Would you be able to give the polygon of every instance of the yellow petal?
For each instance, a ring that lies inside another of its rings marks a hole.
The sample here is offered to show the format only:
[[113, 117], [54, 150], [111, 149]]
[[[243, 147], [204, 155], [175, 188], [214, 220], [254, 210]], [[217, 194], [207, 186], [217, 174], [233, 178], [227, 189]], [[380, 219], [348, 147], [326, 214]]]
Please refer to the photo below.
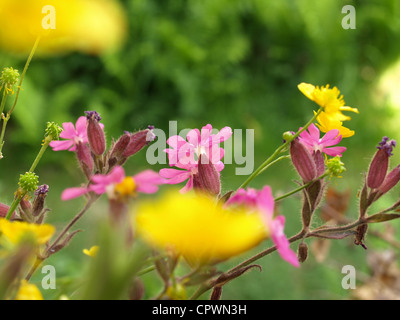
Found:
[[309, 99], [313, 101], [314, 101], [313, 93], [315, 89], [315, 87], [314, 85], [303, 82], [298, 85], [298, 89]]
[[172, 249], [181, 254], [190, 262], [201, 264], [225, 259], [239, 254], [255, 246], [266, 237], [266, 230], [259, 213], [248, 213], [243, 210], [234, 212], [223, 208], [208, 197], [203, 195], [187, 194], [183, 195], [178, 192], [173, 192], [166, 195], [158, 201], [144, 202], [137, 208], [136, 223], [136, 229], [139, 236], [154, 246], [159, 248]]
[[88, 250], [89, 249], [84, 249], [83, 252], [84, 254], [93, 258], [96, 256], [99, 250], [99, 246], [93, 246]]
[[5, 219], [0, 219], [0, 230], [5, 238], [7, 238], [11, 243], [16, 244], [20, 242], [25, 240], [29, 240], [39, 245], [45, 244], [46, 242], [50, 240], [55, 231], [54, 226], [47, 224], [40, 225], [19, 221], [11, 222]]
[[26, 280], [22, 280], [21, 283], [20, 287], [17, 293], [15, 300], [44, 300], [42, 295], [39, 289], [33, 284], [28, 283]]
[[[126, 30], [126, 18], [120, 5], [113, 0], [20, 0], [0, 0], [0, 45], [5, 50], [21, 53], [26, 53], [30, 51], [38, 35], [42, 36], [37, 53], [48, 54], [59, 53], [76, 50], [96, 54], [120, 45], [125, 36]], [[43, 26], [55, 20], [55, 29], [44, 30]], [[46, 6], [52, 6], [54, 11], [41, 11]]]

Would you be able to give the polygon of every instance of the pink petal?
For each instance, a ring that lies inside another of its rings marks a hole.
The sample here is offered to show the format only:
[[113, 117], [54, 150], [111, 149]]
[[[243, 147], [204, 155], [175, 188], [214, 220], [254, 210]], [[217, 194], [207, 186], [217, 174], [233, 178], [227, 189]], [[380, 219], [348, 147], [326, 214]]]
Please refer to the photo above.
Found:
[[232, 135], [232, 129], [229, 127], [223, 127], [213, 138], [213, 143], [220, 143], [225, 141], [229, 139]]
[[84, 137], [88, 136], [87, 135], [87, 118], [84, 116], [80, 116], [82, 117], [79, 117], [76, 123], [76, 132], [79, 136]]
[[182, 136], [176, 135], [175, 136], [171, 136], [167, 141], [168, 144], [173, 148], [177, 150], [183, 145], [187, 143], [188, 142], [181, 137]]
[[185, 193], [190, 192], [188, 191], [192, 190], [193, 186], [193, 176], [190, 176], [190, 177], [186, 185], [181, 190], [180, 188], [180, 193], [184, 194]]
[[273, 198], [271, 189], [269, 186], [265, 186], [262, 190], [258, 192], [257, 201], [258, 207], [262, 210], [264, 215], [265, 215], [265, 223], [269, 224], [273, 216], [274, 212], [274, 198]]
[[322, 151], [328, 155], [334, 157], [338, 155], [341, 157], [343, 152], [344, 152], [348, 149], [345, 147], [331, 147], [329, 148], [324, 148]]
[[186, 137], [189, 142], [190, 143], [195, 147], [197, 147], [200, 143], [201, 135], [199, 129], [193, 129], [189, 131]]
[[244, 204], [245, 205], [251, 208], [255, 208], [257, 205], [257, 194], [256, 190], [249, 188], [248, 187], [247, 191], [241, 188], [242, 189], [238, 189], [236, 193], [228, 200], [226, 204], [229, 205], [235, 204], [240, 205]]
[[180, 170], [174, 169], [161, 169], [159, 173], [160, 176], [164, 178], [169, 179], [166, 183], [171, 184], [177, 184], [182, 182], [186, 180], [191, 177], [191, 172], [187, 171]]
[[71, 188], [65, 189], [62, 193], [61, 198], [64, 202], [65, 201], [82, 196], [82, 195], [87, 193], [89, 190], [85, 188], [74, 187], [76, 188]]
[[151, 170], [146, 170], [134, 176], [133, 177], [134, 181], [136, 182], [137, 186], [136, 188], [138, 192], [147, 193], [154, 193], [158, 191], [158, 185], [168, 182], [157, 173]]
[[214, 166], [217, 171], [220, 172], [224, 169], [224, 163], [221, 161], [220, 161], [216, 163], [215, 162]]
[[67, 122], [62, 124], [63, 128], [63, 130], [60, 135], [60, 138], [67, 139], [74, 139], [72, 138], [76, 137], [76, 133], [75, 128], [72, 122]]
[[[323, 143], [327, 142], [338, 137], [339, 133], [339, 130], [337, 129], [333, 129], [331, 130], [325, 134], [323, 138], [322, 138], [320, 142]], [[341, 140], [337, 141], [340, 142], [340, 141]]]
[[90, 185], [89, 189], [92, 191], [96, 192], [97, 194], [101, 194], [105, 192], [108, 185], [114, 184], [122, 182], [125, 177], [125, 173], [124, 170], [121, 166], [117, 166], [112, 169], [110, 173], [106, 175], [101, 174], [97, 174], [92, 177], [91, 180], [94, 184]]
[[307, 128], [310, 134], [311, 138], [317, 141], [320, 139], [320, 133], [319, 129], [315, 126], [316, 125], [312, 123], [308, 128]]
[[69, 140], [66, 140], [62, 141], [51, 141], [49, 145], [53, 148], [53, 151], [57, 151], [66, 150], [71, 149], [69, 148], [73, 147], [73, 142]]
[[206, 126], [202, 127], [201, 132], [200, 144], [204, 146], [208, 146], [209, 144], [210, 137], [213, 129], [211, 124], [207, 124]]
[[296, 253], [290, 249], [290, 244], [284, 233], [285, 216], [279, 216], [274, 219], [271, 225], [272, 239], [277, 248], [278, 252], [282, 258], [284, 260], [296, 267], [300, 266]]

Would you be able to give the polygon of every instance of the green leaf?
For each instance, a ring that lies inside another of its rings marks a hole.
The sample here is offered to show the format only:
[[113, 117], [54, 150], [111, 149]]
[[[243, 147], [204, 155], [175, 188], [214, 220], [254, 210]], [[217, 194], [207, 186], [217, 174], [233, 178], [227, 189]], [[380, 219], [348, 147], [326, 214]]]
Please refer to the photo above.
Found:
[[392, 220], [400, 218], [400, 214], [392, 213], [388, 214], [384, 213], [379, 213], [369, 217], [366, 219], [367, 223], [378, 223]]

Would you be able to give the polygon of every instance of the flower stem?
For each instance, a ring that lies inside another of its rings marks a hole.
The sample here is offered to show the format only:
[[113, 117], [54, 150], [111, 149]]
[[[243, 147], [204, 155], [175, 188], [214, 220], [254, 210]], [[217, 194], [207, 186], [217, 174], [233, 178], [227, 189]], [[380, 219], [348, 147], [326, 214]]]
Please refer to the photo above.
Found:
[[[3, 125], [1, 134], [0, 139], [0, 159], [2, 156], [2, 148], [4, 144], [4, 138], [6, 127], [11, 115], [17, 104], [22, 85], [23, 80], [25, 76], [31, 61], [35, 53], [37, 48], [40, 41], [40, 35], [36, 40], [28, 58], [26, 62], [22, 73], [20, 79], [15, 99], [13, 105], [10, 110], [7, 114], [6, 116], [2, 116], [3, 121]], [[5, 99], [3, 99], [2, 104], [3, 105], [3, 100], [5, 105]], [[2, 106], [0, 109], [4, 109], [4, 106]], [[0, 114], [1, 116], [1, 111]]]
[[41, 148], [34, 161], [32, 164], [31, 168], [30, 168], [29, 172], [34, 172], [35, 169], [42, 157], [44, 153], [49, 145], [49, 144], [52, 140], [52, 137], [49, 136], [45, 138]]
[[329, 175], [329, 174], [330, 173], [326, 172], [319, 177], [297, 188], [281, 196], [274, 198], [275, 202], [279, 201], [296, 193], [306, 188], [315, 182]]
[[0, 115], [3, 113], [5, 105], [8, 95], [4, 93], [3, 96], [0, 107]]
[[30, 53], [24, 67], [23, 71], [21, 75], [20, 80], [17, 91], [15, 100], [13, 105], [9, 112], [10, 116], [13, 111], [18, 101], [19, 96], [21, 89], [22, 83], [26, 74], [26, 73], [38, 46], [40, 41], [41, 36], [38, 36]]
[[[256, 177], [268, 167], [270, 166], [270, 165], [281, 152], [286, 149], [286, 148], [290, 143], [290, 141], [287, 141], [284, 143], [275, 150], [273, 154], [254, 171], [240, 186], [238, 189], [243, 188], [244, 188]], [[293, 139], [295, 139], [312, 124], [322, 111], [321, 107], [315, 114], [306, 124], [303, 128], [296, 132], [294, 136], [293, 135]]]
[[23, 193], [18, 193], [18, 196], [15, 197], [14, 200], [11, 205], [9, 209], [5, 218], [6, 220], [10, 220], [12, 216], [13, 212], [14, 212], [18, 205], [26, 194], [26, 192], [21, 192]]

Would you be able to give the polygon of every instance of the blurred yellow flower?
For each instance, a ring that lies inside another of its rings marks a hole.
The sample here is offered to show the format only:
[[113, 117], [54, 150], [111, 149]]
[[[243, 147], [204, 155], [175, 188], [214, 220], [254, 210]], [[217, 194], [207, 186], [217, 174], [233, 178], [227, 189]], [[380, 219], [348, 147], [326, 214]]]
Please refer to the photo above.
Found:
[[0, 0], [0, 47], [6, 50], [19, 53], [26, 53], [30, 51], [37, 37], [42, 36], [37, 53], [49, 54], [75, 50], [95, 54], [111, 49], [120, 44], [124, 40], [126, 25], [126, 19], [123, 10], [117, 1], [110, 0]]
[[15, 300], [44, 300], [42, 295], [39, 289], [33, 284], [28, 283], [26, 280], [22, 280], [21, 283], [20, 287], [17, 293]]
[[93, 246], [89, 249], [84, 249], [83, 252], [84, 254], [93, 258], [96, 256], [99, 250], [99, 246]]
[[171, 249], [183, 255], [190, 263], [197, 264], [210, 263], [226, 259], [239, 254], [253, 247], [267, 237], [267, 232], [260, 215], [256, 212], [248, 213], [243, 209], [231, 210], [225, 209], [207, 196], [189, 193], [183, 194], [176, 192], [170, 192], [157, 201], [147, 201], [139, 205], [135, 219], [136, 232], [147, 242], [159, 248]]
[[52, 225], [46, 224], [40, 225], [17, 221], [11, 222], [5, 219], [0, 219], [0, 234], [8, 240], [13, 244], [17, 244], [23, 241], [31, 241], [38, 245], [45, 244], [51, 238], [55, 231], [55, 229]]
[[327, 114], [325, 112], [321, 112], [318, 116], [317, 119], [318, 123], [316, 124], [321, 131], [326, 133], [333, 129], [337, 129], [339, 130], [339, 134], [342, 135], [342, 138], [352, 137], [355, 133], [354, 131], [347, 128], [342, 125], [343, 123], [340, 121], [336, 119], [331, 117]]
[[348, 111], [352, 112], [359, 113], [358, 108], [353, 108], [346, 106], [342, 96], [337, 88], [338, 87], [329, 88], [329, 85], [324, 86], [320, 87], [315, 87], [314, 85], [302, 82], [298, 86], [298, 88], [306, 97], [315, 102], [321, 107], [322, 107], [324, 112], [330, 117], [335, 120], [342, 121], [350, 120], [351, 118], [343, 114], [342, 111]]

